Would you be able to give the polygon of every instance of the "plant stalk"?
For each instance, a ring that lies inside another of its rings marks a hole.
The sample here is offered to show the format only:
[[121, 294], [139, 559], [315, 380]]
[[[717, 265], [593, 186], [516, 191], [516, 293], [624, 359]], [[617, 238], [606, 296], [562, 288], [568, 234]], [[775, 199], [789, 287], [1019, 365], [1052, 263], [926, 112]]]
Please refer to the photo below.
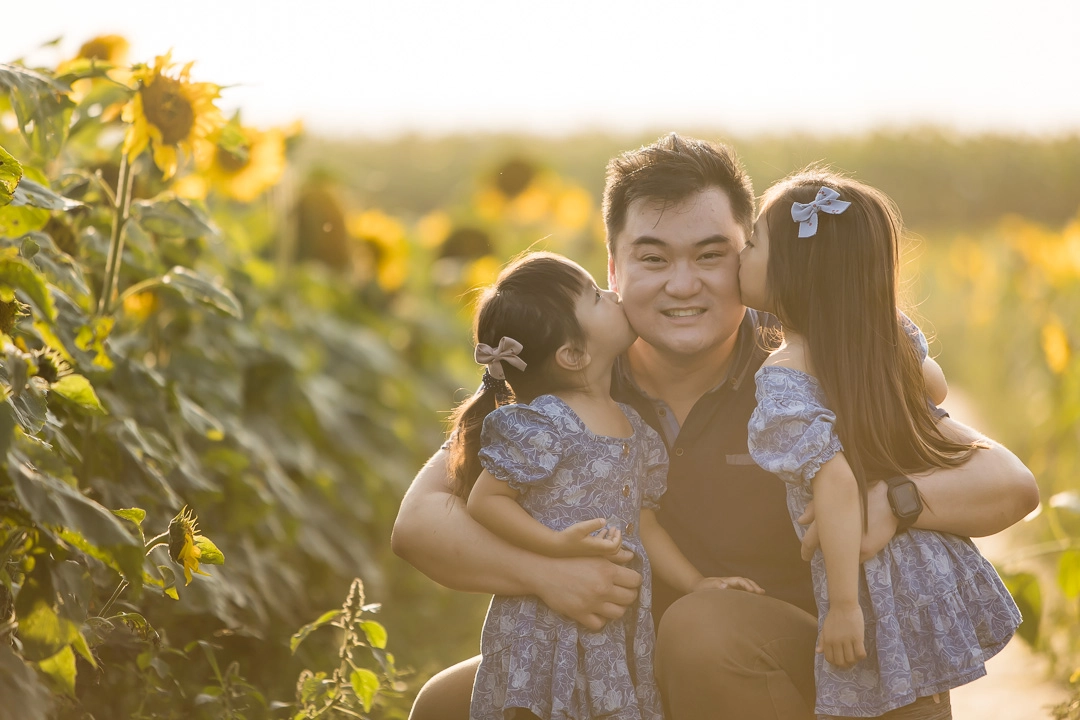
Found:
[[98, 315], [106, 315], [110, 309], [113, 299], [116, 295], [122, 259], [124, 236], [123, 231], [129, 216], [130, 202], [134, 175], [131, 162], [126, 154], [122, 154], [117, 187], [117, 195], [108, 255], [106, 262], [105, 274], [98, 303]]

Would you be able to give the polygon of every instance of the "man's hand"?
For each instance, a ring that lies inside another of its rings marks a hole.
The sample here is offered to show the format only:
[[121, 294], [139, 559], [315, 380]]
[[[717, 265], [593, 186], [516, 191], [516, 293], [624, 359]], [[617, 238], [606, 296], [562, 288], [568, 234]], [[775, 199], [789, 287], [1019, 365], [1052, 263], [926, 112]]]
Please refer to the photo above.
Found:
[[733, 576], [731, 577], [705, 577], [694, 586], [693, 591], [709, 589], [735, 589], [758, 594], [765, 594], [765, 591], [755, 582], [747, 578]]
[[825, 619], [815, 652], [824, 653], [828, 663], [841, 668], [847, 668], [866, 658], [864, 642], [864, 622], [862, 608], [856, 603], [849, 605], [831, 607]]
[[602, 557], [614, 555], [621, 548], [621, 533], [619, 529], [607, 526], [607, 520], [603, 518], [596, 518], [591, 520], [576, 523], [557, 533], [557, 555], [561, 557], [590, 557], [597, 556]]
[[[896, 534], [898, 522], [888, 503], [886, 482], [879, 482], [870, 487], [867, 492], [868, 530], [862, 536], [859, 561], [864, 562], [879, 553]], [[798, 522], [808, 527], [801, 543], [801, 556], [804, 561], [810, 561], [820, 544], [815, 518], [813, 501], [810, 501], [803, 515], [798, 518]]]
[[611, 620], [621, 618], [629, 606], [635, 602], [643, 578], [639, 573], [615, 563], [628, 561], [633, 555], [630, 551], [622, 550], [610, 559], [596, 558], [548, 558], [543, 566], [543, 575], [537, 578], [537, 594], [544, 603], [557, 612], [568, 617], [593, 631], [599, 631]]

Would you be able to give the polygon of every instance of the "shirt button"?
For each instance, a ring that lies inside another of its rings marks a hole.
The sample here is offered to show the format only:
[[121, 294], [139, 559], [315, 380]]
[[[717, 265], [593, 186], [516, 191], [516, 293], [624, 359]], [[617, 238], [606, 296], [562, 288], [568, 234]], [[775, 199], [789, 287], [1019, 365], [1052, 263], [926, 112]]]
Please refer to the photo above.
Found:
[[629, 444], [624, 442], [622, 445], [622, 454], [624, 457], [628, 455], [630, 449]]
[[675, 453], [679, 457], [683, 456], [684, 452], [684, 449], [680, 447], [681, 448], [676, 448]]
[[666, 416], [666, 410], [662, 408], [658, 410], [658, 414], [661, 418]]
[[634, 531], [634, 524], [635, 523], [631, 522], [627, 524], [626, 528], [626, 532], [629, 533], [633, 533]]
[[622, 490], [622, 495], [623, 493], [624, 497], [628, 497], [630, 494], [630, 486], [625, 484]]

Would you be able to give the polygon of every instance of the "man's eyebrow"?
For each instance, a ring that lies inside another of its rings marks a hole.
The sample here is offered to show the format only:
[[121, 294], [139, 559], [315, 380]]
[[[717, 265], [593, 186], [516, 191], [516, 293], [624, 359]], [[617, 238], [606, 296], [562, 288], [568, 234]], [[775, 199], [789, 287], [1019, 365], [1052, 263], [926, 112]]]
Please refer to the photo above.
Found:
[[[644, 235], [636, 238], [631, 242], [631, 247], [650, 246], [664, 247], [669, 246], [667, 242], [659, 238], [648, 235]], [[703, 247], [715, 244], [724, 244], [733, 245], [732, 241], [724, 235], [716, 234], [695, 242], [694, 247], [699, 249]]]

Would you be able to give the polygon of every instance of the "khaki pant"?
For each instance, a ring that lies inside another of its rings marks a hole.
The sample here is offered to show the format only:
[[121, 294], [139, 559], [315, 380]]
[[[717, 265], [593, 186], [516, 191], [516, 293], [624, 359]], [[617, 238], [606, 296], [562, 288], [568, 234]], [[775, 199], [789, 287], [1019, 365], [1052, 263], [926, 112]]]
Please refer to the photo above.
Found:
[[[812, 720], [814, 699], [813, 659], [817, 620], [804, 611], [776, 599], [733, 590], [710, 590], [681, 597], [667, 609], [659, 626], [656, 653], [656, 670], [668, 720]], [[419, 692], [409, 720], [468, 720], [473, 679], [480, 661], [479, 655], [454, 666], [433, 677]]]

